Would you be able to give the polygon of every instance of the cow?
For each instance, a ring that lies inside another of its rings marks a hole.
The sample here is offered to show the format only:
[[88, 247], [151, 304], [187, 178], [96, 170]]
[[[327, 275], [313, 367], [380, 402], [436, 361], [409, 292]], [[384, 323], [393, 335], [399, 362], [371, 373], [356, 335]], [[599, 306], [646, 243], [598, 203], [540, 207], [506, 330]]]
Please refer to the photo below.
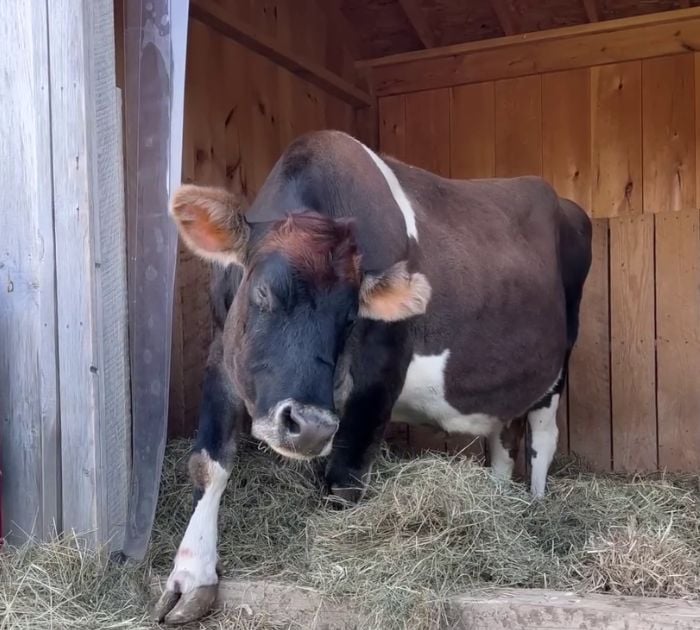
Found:
[[325, 130], [301, 136], [282, 153], [250, 207], [227, 190], [185, 184], [173, 194], [170, 211], [185, 244], [200, 257], [217, 263], [212, 294], [216, 330], [205, 374], [198, 435], [188, 464], [194, 488], [193, 511], [155, 614], [159, 620], [177, 625], [199, 617], [209, 609], [217, 593], [217, 513], [242, 433], [248, 425], [253, 436], [284, 457], [302, 459], [325, 458], [325, 492], [346, 506], [361, 499], [387, 422], [430, 423], [447, 432], [487, 437], [494, 477], [510, 478], [526, 417], [529, 427], [530, 486], [533, 497], [542, 497], [558, 437], [556, 414], [571, 352], [577, 337], [580, 301], [591, 260], [591, 223], [585, 212], [537, 177], [469, 180], [448, 179], [379, 154], [344, 132]]

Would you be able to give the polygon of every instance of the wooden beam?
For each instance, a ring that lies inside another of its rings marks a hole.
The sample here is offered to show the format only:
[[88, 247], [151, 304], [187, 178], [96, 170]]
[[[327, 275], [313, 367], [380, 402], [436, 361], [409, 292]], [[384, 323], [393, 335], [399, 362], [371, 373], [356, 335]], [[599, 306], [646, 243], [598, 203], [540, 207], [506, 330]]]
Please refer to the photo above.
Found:
[[213, 0], [195, 0], [190, 7], [190, 17], [199, 21], [227, 37], [262, 55], [300, 77], [320, 87], [330, 94], [356, 107], [367, 106], [373, 104], [373, 97], [336, 74], [292, 51], [285, 48], [271, 38], [255, 31], [251, 25], [243, 22]]
[[380, 96], [562, 70], [700, 50], [700, 7], [667, 12], [506, 37], [390, 56], [357, 63], [358, 68], [371, 68], [376, 95]]
[[[524, 630], [532, 628], [568, 629], [579, 628], [605, 628], [609, 630], [623, 630], [627, 628], [638, 630], [670, 630], [678, 628], [692, 628], [700, 613], [699, 602], [673, 599], [592, 594], [582, 595], [571, 592], [536, 589], [497, 589], [493, 588], [450, 597], [446, 603], [446, 613], [452, 628], [477, 628], [481, 630]], [[316, 590], [267, 580], [241, 580], [224, 578], [220, 582], [214, 608], [249, 608], [255, 613], [263, 612], [273, 620], [296, 623], [301, 627], [321, 627], [331, 630], [352, 630], [366, 625], [362, 611], [350, 600], [333, 601], [326, 598]], [[151, 583], [152, 594], [160, 595], [165, 584], [164, 580], [156, 578]]]
[[513, 14], [507, 0], [490, 0], [490, 4], [496, 15], [500, 26], [506, 36], [510, 36], [516, 34], [518, 30], [515, 25]]
[[[599, 13], [598, 4], [597, 0], [582, 0], [583, 5], [585, 10], [588, 21], [592, 23], [600, 21]], [[686, 7], [688, 6], [686, 3]]]
[[399, 0], [399, 4], [416, 34], [424, 47], [429, 50], [437, 45], [435, 34], [428, 24], [424, 10], [420, 6], [417, 0]]

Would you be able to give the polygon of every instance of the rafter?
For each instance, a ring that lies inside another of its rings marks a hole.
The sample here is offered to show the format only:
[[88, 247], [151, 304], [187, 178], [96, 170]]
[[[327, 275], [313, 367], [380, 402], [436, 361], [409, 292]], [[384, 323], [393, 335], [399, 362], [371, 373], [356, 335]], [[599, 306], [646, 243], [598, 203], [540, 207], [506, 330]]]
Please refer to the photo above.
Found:
[[491, 5], [497, 17], [502, 30], [506, 36], [517, 34], [518, 31], [512, 11], [507, 0], [490, 0]]
[[408, 20], [422, 44], [426, 48], [432, 48], [438, 45], [435, 34], [428, 23], [425, 13], [420, 6], [418, 0], [399, 0], [400, 5]]
[[592, 23], [600, 20], [599, 14], [598, 1], [596, 0], [582, 0], [583, 5], [585, 10], [588, 21]]

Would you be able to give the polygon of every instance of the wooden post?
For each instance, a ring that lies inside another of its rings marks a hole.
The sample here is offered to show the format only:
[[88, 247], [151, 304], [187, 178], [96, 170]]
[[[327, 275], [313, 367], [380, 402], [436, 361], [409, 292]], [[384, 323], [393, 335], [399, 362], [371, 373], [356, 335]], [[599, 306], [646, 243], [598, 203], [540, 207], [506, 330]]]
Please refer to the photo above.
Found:
[[0, 231], [2, 242], [0, 253], [0, 443], [4, 485], [2, 509], [5, 533], [13, 544], [30, 534], [47, 535], [55, 521], [60, 527], [57, 444], [58, 417], [57, 402], [57, 362], [54, 273], [55, 269], [52, 201], [48, 30], [46, 2], [6, 3], [0, 26], [0, 72], [5, 90], [12, 89], [11, 95], [0, 109], [0, 129], [2, 160], [0, 183], [4, 192], [3, 210], [0, 214]]
[[2, 20], [3, 74], [13, 94], [0, 114], [5, 167], [0, 176], [9, 206], [0, 215], [0, 230], [5, 245], [0, 264], [3, 298], [0, 321], [0, 406], [3, 428], [4, 511], [13, 542], [32, 534], [46, 538], [55, 529], [74, 530], [93, 544], [120, 546], [126, 515], [126, 490], [128, 486], [128, 381], [126, 335], [125, 250], [120, 114], [116, 92], [112, 0], [53, 0], [49, 2], [14, 3]]
[[112, 0], [54, 0], [47, 2], [48, 12], [55, 247], [56, 265], [56, 319], [58, 338], [59, 399], [63, 529], [85, 534], [92, 543], [101, 544], [110, 540], [114, 547], [120, 548], [126, 516], [126, 490], [128, 486], [128, 365], [126, 337], [125, 242], [120, 113], [117, 97], [114, 44], [113, 7]]

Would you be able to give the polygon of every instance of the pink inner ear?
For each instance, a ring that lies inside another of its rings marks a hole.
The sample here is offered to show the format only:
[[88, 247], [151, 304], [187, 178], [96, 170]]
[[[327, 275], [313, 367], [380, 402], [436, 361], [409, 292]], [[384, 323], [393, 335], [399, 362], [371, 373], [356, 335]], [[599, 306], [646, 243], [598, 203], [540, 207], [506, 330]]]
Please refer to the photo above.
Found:
[[378, 283], [366, 291], [362, 297], [360, 315], [372, 319], [384, 321], [397, 321], [419, 315], [424, 313], [430, 300], [431, 288], [426, 278], [421, 274], [417, 273], [410, 275], [398, 274], [385, 283]]
[[181, 229], [194, 246], [207, 252], [219, 252], [226, 251], [230, 246], [230, 233], [212, 220], [210, 214], [202, 207], [195, 205], [188, 205], [182, 214], [181, 225]]

